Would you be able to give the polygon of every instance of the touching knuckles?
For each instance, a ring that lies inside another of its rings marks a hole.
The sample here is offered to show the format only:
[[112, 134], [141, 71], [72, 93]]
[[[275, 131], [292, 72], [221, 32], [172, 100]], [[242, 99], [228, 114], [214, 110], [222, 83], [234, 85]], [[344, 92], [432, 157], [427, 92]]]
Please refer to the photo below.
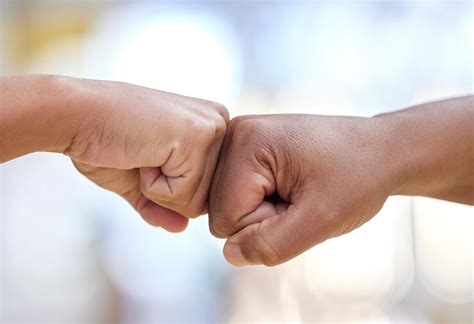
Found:
[[278, 265], [298, 255], [318, 243], [349, 231], [363, 223], [373, 214], [372, 209], [360, 206], [370, 204], [371, 199], [365, 199], [376, 194], [367, 188], [366, 192], [357, 188], [366, 177], [360, 174], [346, 151], [348, 146], [354, 146], [354, 133], [346, 135], [348, 125], [339, 120], [332, 124], [332, 119], [294, 115], [254, 116], [237, 117], [227, 123], [228, 112], [222, 105], [206, 102], [206, 106], [212, 111], [210, 115], [199, 114], [187, 127], [185, 137], [186, 148], [176, 148], [175, 152], [180, 152], [192, 172], [183, 177], [167, 177], [165, 170], [161, 176], [161, 184], [143, 181], [141, 189], [147, 197], [187, 217], [196, 217], [209, 208], [209, 229], [214, 236], [228, 239], [223, 252], [230, 263], [238, 265], [251, 264]]
[[[189, 218], [197, 217], [209, 207], [209, 229], [214, 236], [228, 239], [223, 253], [230, 262], [239, 265], [233, 258], [231, 246], [238, 246], [241, 255], [248, 264], [278, 265], [294, 257], [310, 247], [340, 233], [340, 229], [347, 231], [355, 227], [344, 218], [351, 212], [346, 209], [347, 192], [340, 193], [341, 182], [338, 161], [332, 154], [334, 150], [303, 141], [309, 129], [304, 129], [305, 119], [277, 116], [253, 116], [237, 117], [226, 124], [226, 113], [221, 106], [209, 103], [215, 113], [206, 119], [201, 115], [188, 125], [189, 132], [181, 143], [187, 143], [186, 148], [178, 147], [174, 150], [186, 158], [188, 173], [184, 176], [167, 177], [166, 171], [153, 181], [142, 181], [141, 191], [152, 200]], [[260, 215], [265, 204], [273, 206], [274, 212], [265, 217]], [[273, 201], [268, 195], [277, 195], [279, 200]], [[169, 170], [180, 166], [172, 165]], [[320, 130], [319, 137], [325, 134]]]

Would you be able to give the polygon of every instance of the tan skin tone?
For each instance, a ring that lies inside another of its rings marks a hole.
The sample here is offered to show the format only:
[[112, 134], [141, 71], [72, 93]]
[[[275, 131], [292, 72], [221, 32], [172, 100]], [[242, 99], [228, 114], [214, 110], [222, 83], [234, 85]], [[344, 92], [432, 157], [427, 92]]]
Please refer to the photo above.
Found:
[[44, 151], [64, 153], [69, 156], [78, 170], [95, 183], [122, 196], [135, 208], [148, 223], [175, 232], [185, 230], [189, 219], [206, 213], [209, 188], [228, 120], [228, 112], [222, 105], [207, 101], [117, 82], [97, 81], [51, 76], [26, 76], [0, 79], [0, 111], [0, 163], [31, 152]]
[[209, 212], [210, 228], [214, 235], [227, 238], [223, 255], [234, 265], [264, 264], [275, 265], [285, 262], [324, 240], [346, 233], [360, 226], [377, 213], [389, 195], [419, 195], [470, 204], [474, 204], [474, 97], [463, 97], [433, 103], [371, 118], [287, 115], [247, 116], [235, 118], [226, 126], [228, 114], [224, 107], [216, 103], [117, 82], [97, 81], [51, 76], [26, 76], [0, 79], [0, 163], [37, 151], [59, 152], [68, 155], [79, 171], [100, 186], [117, 193], [126, 199], [148, 223], [175, 232], [184, 230], [190, 218]]
[[474, 205], [474, 96], [426, 104], [402, 111], [370, 118], [317, 116], [313, 115], [276, 115], [239, 117], [230, 121], [212, 186], [210, 200], [210, 229], [216, 236], [228, 238], [223, 252], [228, 261], [237, 266], [254, 264], [277, 265], [293, 258], [324, 240], [346, 233], [362, 225], [377, 213], [390, 195], [417, 195], [437, 198]]

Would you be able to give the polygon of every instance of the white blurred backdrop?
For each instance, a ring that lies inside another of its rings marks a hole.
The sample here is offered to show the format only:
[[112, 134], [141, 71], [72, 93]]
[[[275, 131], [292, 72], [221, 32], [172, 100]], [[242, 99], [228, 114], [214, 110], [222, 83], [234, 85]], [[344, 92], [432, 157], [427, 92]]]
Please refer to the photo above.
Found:
[[[347, 235], [327, 241], [285, 265], [274, 268], [253, 267], [240, 270], [227, 265], [220, 252], [223, 242], [209, 235], [206, 216], [192, 221], [188, 230], [178, 235], [147, 226], [121, 198], [99, 189], [78, 174], [65, 156], [37, 153], [0, 165], [1, 285], [1, 323], [200, 323], [281, 321], [330, 323], [363, 322], [386, 323], [473, 323], [473, 251], [474, 215], [471, 207], [423, 198], [393, 197], [371, 222]], [[266, 113], [303, 113], [369, 116], [422, 102], [473, 92], [473, 14], [471, 1], [282, 1], [264, 2], [242, 1], [46, 1], [0, 0], [0, 75], [43, 73], [123, 81], [223, 102], [233, 115]]]

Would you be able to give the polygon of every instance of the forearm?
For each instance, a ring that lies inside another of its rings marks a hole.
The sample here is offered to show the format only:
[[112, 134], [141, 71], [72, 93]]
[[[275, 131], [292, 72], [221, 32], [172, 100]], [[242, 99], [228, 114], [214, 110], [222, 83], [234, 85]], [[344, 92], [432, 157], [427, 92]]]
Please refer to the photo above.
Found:
[[474, 96], [469, 96], [425, 104], [393, 113], [378, 116], [373, 119], [384, 129], [386, 148], [386, 152], [390, 157], [391, 165], [395, 178], [393, 194], [426, 196], [454, 201], [463, 203], [474, 204]]
[[23, 76], [21, 77], [8, 77], [0, 79], [0, 163], [33, 152], [41, 151], [62, 152], [68, 147], [76, 131], [78, 121], [80, 105], [73, 85], [74, 79], [52, 76]]

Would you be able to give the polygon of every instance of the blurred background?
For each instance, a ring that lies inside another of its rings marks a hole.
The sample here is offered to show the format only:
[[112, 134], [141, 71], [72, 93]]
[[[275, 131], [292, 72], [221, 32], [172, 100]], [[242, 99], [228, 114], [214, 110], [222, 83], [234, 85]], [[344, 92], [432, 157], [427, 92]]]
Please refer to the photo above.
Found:
[[[327, 241], [288, 263], [274, 268], [254, 267], [239, 269], [227, 265], [221, 253], [223, 242], [209, 235], [206, 216], [192, 221], [188, 230], [178, 235], [147, 226], [121, 198], [98, 188], [79, 175], [65, 156], [37, 153], [0, 165], [1, 286], [0, 323], [228, 323], [274, 321], [330, 323], [370, 322], [379, 323], [473, 323], [474, 214], [471, 207], [423, 198], [391, 197], [375, 219], [348, 235]], [[0, 0], [0, 74], [5, 75], [41, 73], [123, 81], [222, 102], [235, 115], [264, 113], [304, 113], [369, 116], [436, 99], [473, 92], [473, 10], [471, 1], [374, 1], [146, 1]]]

